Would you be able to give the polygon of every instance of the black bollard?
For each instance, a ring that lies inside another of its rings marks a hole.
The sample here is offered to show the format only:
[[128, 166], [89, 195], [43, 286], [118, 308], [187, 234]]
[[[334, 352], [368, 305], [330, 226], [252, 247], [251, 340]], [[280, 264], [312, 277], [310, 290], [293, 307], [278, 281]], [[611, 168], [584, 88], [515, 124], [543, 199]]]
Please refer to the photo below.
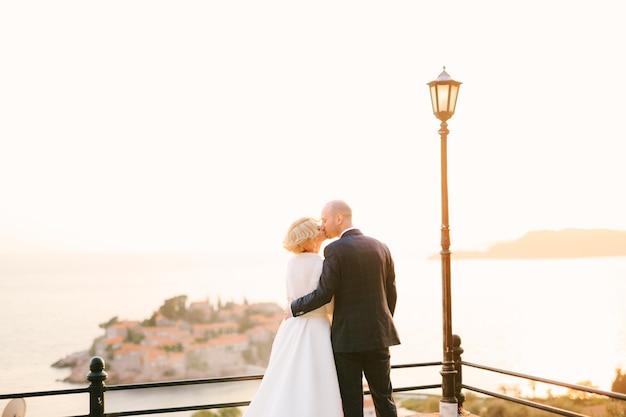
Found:
[[463, 415], [463, 410], [462, 406], [465, 399], [465, 395], [461, 392], [462, 386], [462, 361], [461, 356], [464, 350], [461, 346], [461, 338], [457, 335], [453, 335], [453, 347], [454, 367], [457, 372], [455, 376], [455, 396], [457, 400], [460, 413], [460, 415]]
[[90, 399], [90, 410], [89, 417], [104, 417], [104, 393], [106, 389], [104, 382], [107, 378], [107, 373], [104, 371], [105, 367], [105, 361], [100, 357], [96, 356], [91, 359], [90, 364], [90, 371], [86, 377], [91, 383], [89, 387]]

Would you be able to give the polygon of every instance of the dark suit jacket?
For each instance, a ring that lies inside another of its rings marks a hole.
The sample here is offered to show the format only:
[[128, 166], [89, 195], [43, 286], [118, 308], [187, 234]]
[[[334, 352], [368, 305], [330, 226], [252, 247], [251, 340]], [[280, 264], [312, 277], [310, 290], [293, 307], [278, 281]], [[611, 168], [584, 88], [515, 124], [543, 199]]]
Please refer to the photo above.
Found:
[[324, 251], [323, 270], [317, 290], [292, 302], [291, 307], [294, 316], [302, 315], [327, 303], [335, 296], [331, 336], [332, 344], [334, 352], [356, 352], [380, 349], [399, 344], [400, 342], [393, 320], [397, 296], [394, 265], [389, 249], [386, 245], [375, 239], [364, 235], [356, 228], [344, 233], [342, 237], [328, 245]]

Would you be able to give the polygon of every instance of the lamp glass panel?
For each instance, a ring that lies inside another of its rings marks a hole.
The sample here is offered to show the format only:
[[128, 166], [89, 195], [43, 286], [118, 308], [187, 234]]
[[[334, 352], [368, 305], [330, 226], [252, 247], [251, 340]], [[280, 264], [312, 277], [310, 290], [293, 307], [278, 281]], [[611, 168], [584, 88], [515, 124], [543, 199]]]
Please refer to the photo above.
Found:
[[448, 104], [449, 98], [449, 85], [442, 84], [438, 84], [440, 85], [437, 85], [438, 95], [438, 112], [447, 112], [449, 103]]
[[430, 88], [430, 92], [433, 111], [436, 114], [438, 112], [437, 93], [437, 86], [435, 85], [431, 85]]
[[452, 113], [456, 112], [455, 111], [456, 101], [457, 99], [459, 86], [457, 85], [451, 85], [450, 88], [450, 99], [449, 106], [448, 110]]

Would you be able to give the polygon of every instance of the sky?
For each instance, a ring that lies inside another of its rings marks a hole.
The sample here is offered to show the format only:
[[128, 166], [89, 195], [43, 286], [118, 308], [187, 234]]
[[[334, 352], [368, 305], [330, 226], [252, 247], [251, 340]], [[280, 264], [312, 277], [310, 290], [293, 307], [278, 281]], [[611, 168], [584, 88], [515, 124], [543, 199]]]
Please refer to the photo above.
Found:
[[0, 3], [0, 250], [7, 252], [34, 251], [148, 251], [255, 252], [282, 251], [281, 241], [290, 222], [302, 216], [319, 217], [323, 204], [332, 199], [345, 199], [352, 207], [356, 227], [388, 243], [392, 250], [426, 255], [440, 251], [441, 202], [439, 121], [433, 116], [427, 84], [444, 69], [461, 84], [455, 115], [448, 122], [448, 176], [451, 249], [480, 249], [498, 241], [517, 239], [533, 229], [598, 228], [626, 230], [624, 101], [626, 64], [622, 53], [626, 33], [620, 1], [315, 1], [150, 1], [4, 1]]

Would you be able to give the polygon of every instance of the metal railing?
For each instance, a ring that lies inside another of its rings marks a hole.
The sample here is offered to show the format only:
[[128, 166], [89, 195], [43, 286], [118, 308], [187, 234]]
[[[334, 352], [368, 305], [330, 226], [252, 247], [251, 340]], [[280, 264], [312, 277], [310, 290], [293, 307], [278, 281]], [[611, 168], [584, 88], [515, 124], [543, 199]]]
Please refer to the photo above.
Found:
[[[89, 394], [89, 414], [69, 417], [114, 417], [148, 415], [238, 407], [246, 407], [251, 401], [240, 401], [160, 408], [144, 409], [111, 413], [106, 413], [105, 406], [105, 393], [115, 391], [126, 391], [142, 389], [228, 383], [261, 380], [264, 375], [255, 375], [215, 378], [194, 379], [174, 381], [112, 385], [108, 386], [104, 383], [107, 378], [104, 360], [100, 357], [92, 357], [87, 378], [90, 383], [88, 387], [69, 389], [9, 394], [0, 394], [0, 400], [20, 398], [45, 397], [64, 395]], [[561, 387], [622, 401], [626, 404], [626, 395], [597, 389], [590, 387], [566, 383], [549, 379], [496, 368], [464, 361], [460, 358], [463, 352], [460, 337], [454, 335], [453, 342], [454, 349], [455, 383], [455, 396], [458, 402], [459, 415], [467, 414], [463, 408], [465, 397], [462, 390], [467, 390], [567, 417], [586, 417], [585, 415], [551, 406], [527, 399], [510, 396], [463, 383], [462, 373], [463, 367], [469, 367], [500, 374]], [[394, 387], [394, 393], [410, 392], [441, 388], [441, 383], [434, 384]], [[399, 369], [441, 366], [442, 361], [432, 362], [392, 365], [392, 369]]]
[[623, 401], [626, 406], [626, 395], [609, 391], [605, 391], [581, 385], [567, 383], [545, 378], [496, 368], [464, 361], [461, 358], [463, 351], [461, 347], [461, 340], [459, 336], [454, 335], [453, 347], [454, 345], [455, 368], [457, 371], [457, 379], [455, 382], [455, 387], [456, 397], [459, 405], [460, 415], [462, 415], [463, 405], [465, 397], [460, 390], [465, 389], [492, 397], [501, 399], [529, 407], [568, 417], [588, 417], [588, 416], [526, 399], [495, 392], [465, 384], [462, 379], [462, 371], [463, 367], [470, 367], [490, 372], [516, 377], [530, 381], [544, 383], [549, 385], [562, 387], [574, 390]]
[[[107, 378], [104, 360], [100, 357], [92, 357], [90, 364], [90, 371], [87, 375], [87, 379], [90, 383], [89, 387], [71, 389], [7, 394], [0, 394], [0, 400], [19, 398], [48, 397], [52, 396], [82, 394], [89, 394], [89, 415], [67, 416], [68, 417], [114, 417], [148, 415], [227, 408], [248, 406], [251, 401], [242, 401], [219, 403], [214, 403], [175, 407], [144, 409], [111, 413], [106, 413], [105, 406], [105, 396], [106, 392], [186, 386], [212, 384], [218, 384], [261, 380], [264, 375], [254, 375], [230, 377], [181, 380], [177, 381], [108, 385], [104, 383]], [[435, 384], [398, 387], [393, 389], [395, 393], [441, 388], [441, 383]], [[425, 363], [419, 363], [396, 365], [392, 365], [392, 369], [416, 368], [441, 365], [441, 362], [429, 362]], [[366, 389], [365, 393], [370, 394]]]
[[[567, 388], [572, 390], [579, 391], [602, 396], [609, 398], [626, 401], [626, 395], [612, 392], [605, 391], [589, 387], [561, 382], [544, 378], [495, 368], [463, 361], [462, 365], [497, 373], [516, 377], [528, 380]], [[530, 407], [569, 417], [586, 417], [585, 415], [524, 399], [490, 391], [461, 383], [461, 388], [509, 401]]]

